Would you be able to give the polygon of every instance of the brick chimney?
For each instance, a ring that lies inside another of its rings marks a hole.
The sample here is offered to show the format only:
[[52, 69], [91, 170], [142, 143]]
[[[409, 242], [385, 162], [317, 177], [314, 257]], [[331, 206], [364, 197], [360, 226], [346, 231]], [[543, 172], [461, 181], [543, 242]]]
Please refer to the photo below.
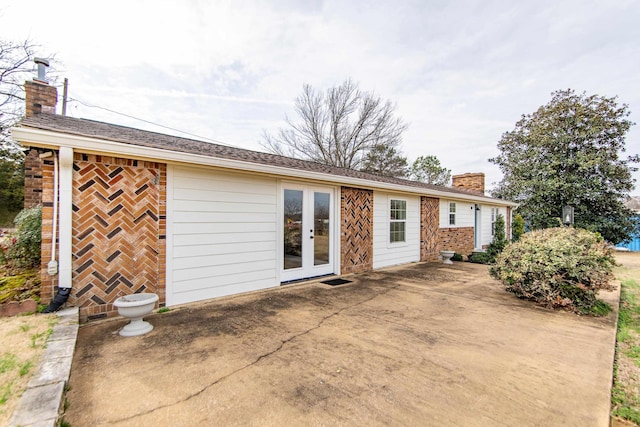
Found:
[[452, 178], [452, 187], [471, 191], [483, 195], [484, 195], [485, 185], [485, 177], [484, 173], [480, 172], [481, 173], [470, 173], [458, 175], [454, 175]]
[[53, 86], [49, 85], [45, 77], [45, 71], [49, 64], [46, 59], [36, 58], [34, 60], [38, 66], [38, 77], [33, 79], [33, 81], [25, 81], [25, 91], [26, 113], [26, 117], [31, 117], [39, 113], [55, 114], [55, 109], [57, 102], [57, 89]]

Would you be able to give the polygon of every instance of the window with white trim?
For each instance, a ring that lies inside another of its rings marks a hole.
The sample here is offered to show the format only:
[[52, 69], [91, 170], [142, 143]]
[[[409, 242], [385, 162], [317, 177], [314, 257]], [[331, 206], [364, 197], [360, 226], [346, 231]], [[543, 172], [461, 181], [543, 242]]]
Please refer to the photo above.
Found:
[[389, 228], [390, 232], [390, 243], [403, 242], [407, 241], [405, 233], [406, 229], [406, 200], [390, 199], [390, 224]]
[[454, 202], [450, 202], [449, 205], [449, 225], [455, 225], [456, 223], [456, 203]]

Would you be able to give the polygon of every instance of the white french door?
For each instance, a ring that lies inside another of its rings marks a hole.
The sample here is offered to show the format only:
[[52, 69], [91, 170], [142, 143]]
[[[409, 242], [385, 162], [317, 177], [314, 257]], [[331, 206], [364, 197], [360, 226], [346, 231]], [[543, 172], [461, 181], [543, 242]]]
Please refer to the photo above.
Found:
[[331, 188], [290, 184], [283, 184], [282, 189], [282, 216], [281, 225], [283, 229], [281, 278], [282, 282], [307, 278], [330, 274], [334, 272], [334, 221], [333, 217], [334, 203], [334, 190]]

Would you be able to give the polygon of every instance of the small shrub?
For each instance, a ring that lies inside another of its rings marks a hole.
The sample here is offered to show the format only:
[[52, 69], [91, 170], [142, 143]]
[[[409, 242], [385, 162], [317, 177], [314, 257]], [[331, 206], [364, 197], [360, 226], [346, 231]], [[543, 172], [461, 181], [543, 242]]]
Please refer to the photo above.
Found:
[[595, 304], [591, 309], [589, 313], [585, 312], [585, 314], [591, 314], [598, 317], [605, 316], [611, 312], [613, 310], [611, 306], [607, 303], [601, 300], [596, 300]]
[[458, 253], [454, 253], [454, 256], [450, 259], [453, 261], [463, 261], [463, 255]]
[[525, 232], [525, 223], [524, 219], [520, 214], [516, 214], [513, 219], [512, 224], [512, 242], [518, 241]]
[[489, 264], [490, 263], [492, 258], [491, 255], [486, 252], [475, 252], [469, 256], [469, 261], [473, 263], [485, 264]]
[[533, 300], [542, 305], [549, 307], [565, 307], [576, 312], [591, 313], [604, 310], [597, 303], [596, 295], [599, 290], [605, 288], [613, 277], [612, 270], [615, 265], [615, 260], [612, 251], [600, 235], [581, 229], [563, 227], [533, 231], [522, 236], [519, 241], [508, 246], [498, 257], [496, 263], [490, 270], [492, 276], [500, 280], [505, 286], [507, 291], [514, 293], [518, 297]]
[[505, 226], [505, 222], [504, 217], [500, 214], [498, 214], [495, 221], [494, 228], [494, 236], [492, 242], [488, 245], [487, 249], [487, 253], [489, 257], [488, 263], [492, 263], [495, 262], [496, 257], [500, 254], [509, 243], [509, 242], [506, 238]]
[[6, 242], [0, 248], [0, 262], [11, 264], [15, 267], [34, 267], [40, 264], [41, 242], [41, 231], [42, 213], [40, 206], [23, 210], [16, 217], [14, 221], [17, 230], [14, 234], [10, 235]]

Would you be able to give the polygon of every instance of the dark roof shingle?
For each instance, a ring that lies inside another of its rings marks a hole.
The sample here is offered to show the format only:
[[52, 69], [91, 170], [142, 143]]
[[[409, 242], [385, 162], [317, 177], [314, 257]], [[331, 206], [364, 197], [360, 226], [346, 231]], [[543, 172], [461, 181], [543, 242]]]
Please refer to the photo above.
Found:
[[377, 182], [388, 183], [453, 193], [479, 196], [479, 194], [461, 189], [439, 186], [408, 180], [371, 174], [351, 169], [343, 168], [267, 153], [238, 148], [207, 142], [148, 131], [107, 123], [52, 114], [39, 114], [34, 116], [23, 119], [19, 126], [100, 139], [140, 146], [193, 154], [203, 155], [216, 158], [228, 159], [314, 172], [337, 176], [362, 179]]

